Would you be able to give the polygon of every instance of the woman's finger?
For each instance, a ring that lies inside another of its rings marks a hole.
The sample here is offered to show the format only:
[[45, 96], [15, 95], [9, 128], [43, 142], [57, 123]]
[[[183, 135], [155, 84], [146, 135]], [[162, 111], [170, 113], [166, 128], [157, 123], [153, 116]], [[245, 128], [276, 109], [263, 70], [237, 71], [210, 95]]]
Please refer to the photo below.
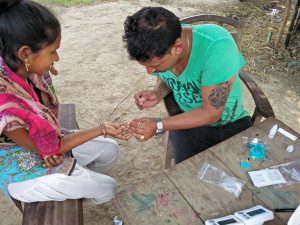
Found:
[[63, 160], [63, 157], [58, 155], [54, 155], [53, 158], [55, 162], [56, 166], [61, 164]]
[[49, 156], [45, 156], [44, 158], [44, 162], [43, 167], [48, 168], [52, 167], [52, 166], [48, 159], [49, 159]]
[[44, 158], [44, 162], [43, 167], [48, 168], [54, 167], [60, 165], [63, 161], [63, 156], [61, 155], [55, 155], [53, 156], [45, 156]]
[[55, 162], [54, 156], [50, 156], [48, 159], [48, 160], [52, 165], [56, 165], [56, 160]]

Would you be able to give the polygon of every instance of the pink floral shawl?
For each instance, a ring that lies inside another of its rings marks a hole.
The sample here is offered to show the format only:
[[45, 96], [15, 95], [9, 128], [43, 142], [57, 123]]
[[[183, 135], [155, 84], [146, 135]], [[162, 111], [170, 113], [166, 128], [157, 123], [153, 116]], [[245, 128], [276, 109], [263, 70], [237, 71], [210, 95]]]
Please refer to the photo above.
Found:
[[33, 74], [28, 78], [34, 85], [38, 89], [41, 91], [41, 101], [38, 97], [34, 90], [27, 82], [14, 72], [6, 65], [0, 56], [0, 135], [4, 130], [9, 131], [23, 127], [27, 129], [29, 133], [29, 136], [36, 146], [37, 146], [39, 153], [42, 157], [48, 155], [54, 155], [60, 153], [61, 145], [61, 135], [59, 125], [57, 119], [58, 105], [58, 101], [55, 95], [52, 93], [42, 75]]

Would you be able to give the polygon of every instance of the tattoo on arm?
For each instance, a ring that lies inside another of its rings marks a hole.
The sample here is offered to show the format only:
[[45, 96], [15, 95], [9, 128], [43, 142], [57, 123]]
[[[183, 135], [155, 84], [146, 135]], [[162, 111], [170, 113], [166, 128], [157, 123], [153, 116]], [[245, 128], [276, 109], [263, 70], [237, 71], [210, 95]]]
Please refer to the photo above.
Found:
[[225, 106], [227, 99], [229, 95], [230, 89], [230, 83], [227, 81], [221, 84], [217, 87], [211, 90], [211, 91], [208, 98], [211, 106], [212, 106], [217, 109], [218, 109], [223, 106]]

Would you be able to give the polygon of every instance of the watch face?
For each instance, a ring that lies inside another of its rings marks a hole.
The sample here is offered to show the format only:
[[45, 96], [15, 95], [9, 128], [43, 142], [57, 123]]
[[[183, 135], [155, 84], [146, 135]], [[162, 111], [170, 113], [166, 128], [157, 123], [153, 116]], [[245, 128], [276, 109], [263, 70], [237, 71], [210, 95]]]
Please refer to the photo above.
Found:
[[163, 134], [164, 132], [163, 124], [161, 120], [162, 119], [156, 119], [157, 122], [156, 123], [157, 127], [156, 132], [156, 134]]
[[163, 126], [162, 122], [158, 122], [157, 125], [157, 130], [162, 131], [163, 131]]

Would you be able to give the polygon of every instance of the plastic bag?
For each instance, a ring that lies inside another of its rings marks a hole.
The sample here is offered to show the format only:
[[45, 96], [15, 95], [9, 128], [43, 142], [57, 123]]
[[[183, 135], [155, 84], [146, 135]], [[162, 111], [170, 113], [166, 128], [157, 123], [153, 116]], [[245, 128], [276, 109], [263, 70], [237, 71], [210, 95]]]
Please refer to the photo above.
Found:
[[123, 225], [123, 221], [121, 219], [120, 220], [118, 216], [115, 216], [113, 222], [114, 225]]
[[267, 158], [266, 151], [267, 153], [266, 143], [261, 139], [257, 138], [253, 138], [243, 137], [243, 143], [247, 145], [248, 151], [248, 159], [259, 160], [264, 160]]
[[232, 193], [235, 197], [239, 197], [240, 194], [243, 186], [245, 185], [245, 182], [234, 177], [230, 176], [229, 176], [222, 170], [211, 165], [212, 164], [205, 163], [204, 164], [198, 174], [198, 178], [203, 181], [212, 184], [216, 185], [224, 189], [228, 192]]
[[300, 183], [300, 160], [296, 160], [287, 163], [274, 166], [269, 169], [275, 169], [273, 168], [279, 169], [279, 170], [287, 182], [287, 184], [296, 183]]

